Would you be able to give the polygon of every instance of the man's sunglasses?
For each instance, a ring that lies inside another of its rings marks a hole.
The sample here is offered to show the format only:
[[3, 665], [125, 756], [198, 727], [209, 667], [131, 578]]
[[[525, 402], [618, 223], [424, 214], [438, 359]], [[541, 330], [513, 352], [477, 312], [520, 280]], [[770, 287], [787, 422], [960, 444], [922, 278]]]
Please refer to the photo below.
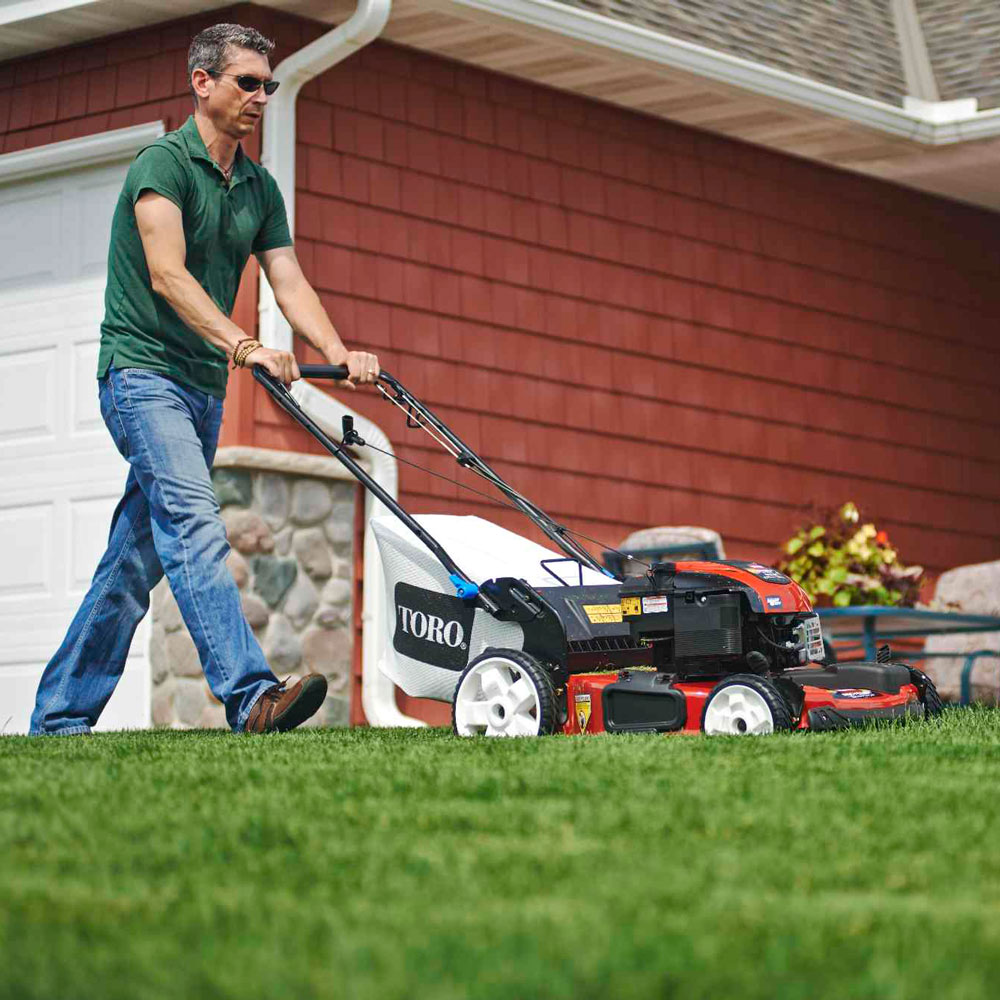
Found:
[[213, 77], [230, 77], [234, 79], [239, 87], [244, 91], [250, 93], [255, 93], [263, 88], [266, 95], [270, 96], [276, 91], [279, 85], [279, 81], [272, 80], [264, 81], [251, 75], [237, 75], [208, 70], [206, 71]]

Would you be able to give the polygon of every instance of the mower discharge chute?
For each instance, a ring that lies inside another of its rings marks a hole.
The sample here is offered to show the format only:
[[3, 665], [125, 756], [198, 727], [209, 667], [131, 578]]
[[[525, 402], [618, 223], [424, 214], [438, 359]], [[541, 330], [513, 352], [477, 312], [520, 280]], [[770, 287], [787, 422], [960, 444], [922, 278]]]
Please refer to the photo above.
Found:
[[[876, 663], [824, 664], [823, 629], [807, 595], [795, 582], [769, 566], [740, 560], [656, 563], [642, 576], [619, 579], [602, 566], [571, 532], [514, 489], [395, 378], [383, 370], [375, 387], [406, 414], [407, 426], [423, 428], [463, 466], [500, 491], [503, 505], [520, 510], [556, 545], [560, 554], [477, 516], [409, 515], [353, 458], [348, 448], [366, 446], [346, 417], [341, 442], [333, 441], [279, 382], [258, 366], [253, 373], [275, 401], [334, 455], [393, 513], [371, 521], [381, 558], [386, 604], [393, 614], [379, 667], [409, 695], [452, 702], [454, 731], [460, 735], [531, 736], [553, 733], [704, 731], [713, 734], [759, 734], [796, 728], [825, 730], [937, 714], [942, 704], [931, 680], [915, 667], [888, 661], [888, 648]], [[345, 366], [300, 365], [302, 377], [344, 379]]]

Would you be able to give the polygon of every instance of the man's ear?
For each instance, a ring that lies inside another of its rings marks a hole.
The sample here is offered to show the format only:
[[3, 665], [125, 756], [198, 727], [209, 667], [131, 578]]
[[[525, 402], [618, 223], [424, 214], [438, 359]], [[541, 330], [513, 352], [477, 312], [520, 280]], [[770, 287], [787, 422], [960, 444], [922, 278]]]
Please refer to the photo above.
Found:
[[191, 80], [192, 88], [197, 96], [201, 98], [206, 98], [210, 95], [211, 89], [210, 84], [212, 81], [212, 77], [207, 70], [199, 67], [193, 70]]

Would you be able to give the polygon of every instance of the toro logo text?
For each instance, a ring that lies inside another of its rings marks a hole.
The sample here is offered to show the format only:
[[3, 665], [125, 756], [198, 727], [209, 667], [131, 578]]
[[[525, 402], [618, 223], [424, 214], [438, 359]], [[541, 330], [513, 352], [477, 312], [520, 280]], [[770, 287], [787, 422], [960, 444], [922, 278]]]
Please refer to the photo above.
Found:
[[395, 610], [395, 623], [393, 646], [396, 651], [413, 659], [449, 670], [460, 671], [467, 665], [470, 641], [475, 613], [475, 603], [454, 596], [417, 587], [400, 581], [394, 588]]

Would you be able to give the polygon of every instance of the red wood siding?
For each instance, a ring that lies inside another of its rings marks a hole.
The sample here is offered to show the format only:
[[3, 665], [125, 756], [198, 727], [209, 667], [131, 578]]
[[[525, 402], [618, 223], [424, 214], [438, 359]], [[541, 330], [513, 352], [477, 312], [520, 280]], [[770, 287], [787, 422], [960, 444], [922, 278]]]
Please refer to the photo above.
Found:
[[[276, 41], [275, 61], [282, 59], [323, 32], [323, 26], [299, 18], [287, 17], [249, 3], [235, 6], [6, 63], [0, 63], [0, 154], [162, 119], [168, 131], [179, 127], [193, 111], [187, 76], [187, 51], [193, 36], [207, 26], [224, 21], [252, 24]], [[225, 420], [219, 445], [254, 444], [253, 398], [254, 382], [241, 373], [230, 380]], [[257, 265], [252, 260], [245, 273], [232, 318], [251, 333], [257, 329]], [[246, 142], [246, 151], [259, 159], [260, 133]]]
[[[377, 42], [305, 88], [299, 104], [297, 238], [303, 264], [349, 344], [376, 348], [390, 367], [519, 487], [571, 525], [612, 543], [639, 525], [701, 523], [720, 530], [732, 554], [769, 558], [812, 501], [857, 499], [890, 530], [907, 558], [936, 568], [1000, 557], [1000, 336], [1000, 236], [994, 215]], [[184, 54], [192, 34], [226, 18], [254, 24], [278, 39], [275, 63], [323, 30], [315, 24], [246, 5], [0, 65], [0, 152], [161, 118], [174, 128], [190, 113]], [[319, 450], [240, 375], [233, 379], [223, 440], [308, 451]], [[415, 511], [474, 512], [520, 528], [521, 520], [422, 472], [401, 466], [402, 498]], [[367, 392], [350, 399], [389, 431], [401, 456], [451, 476], [456, 469]], [[250, 329], [254, 321], [253, 273], [241, 294], [238, 317]]]
[[[811, 502], [856, 499], [890, 530], [907, 558], [935, 568], [1000, 557], [1000, 335], [1000, 236], [995, 215], [378, 43], [306, 87], [299, 104], [297, 243], [307, 271], [348, 341], [376, 348], [389, 366], [521, 489], [573, 526], [614, 544], [636, 526], [694, 522], [718, 529], [732, 554], [769, 558]], [[401, 470], [402, 499], [416, 511], [475, 512], [517, 527], [519, 519], [405, 465]], [[403, 457], [451, 475], [455, 468], [369, 395], [358, 393], [350, 401], [387, 428]], [[258, 442], [303, 449], [313, 446], [261, 398], [256, 408]]]

